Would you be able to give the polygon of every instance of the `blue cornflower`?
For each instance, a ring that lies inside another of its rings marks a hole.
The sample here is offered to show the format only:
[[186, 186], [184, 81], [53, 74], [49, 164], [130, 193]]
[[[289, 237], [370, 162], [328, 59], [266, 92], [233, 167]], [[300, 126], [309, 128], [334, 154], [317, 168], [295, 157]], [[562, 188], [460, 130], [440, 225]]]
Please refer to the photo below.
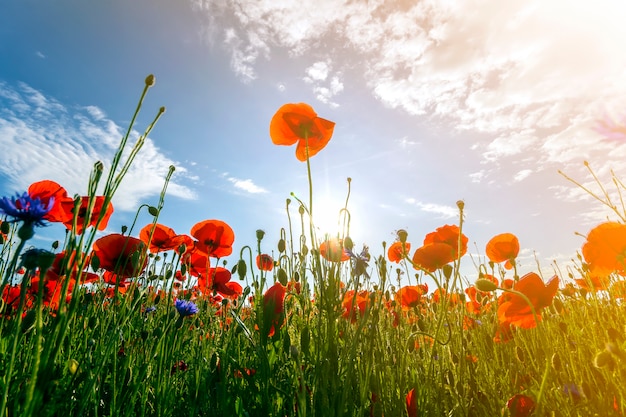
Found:
[[13, 221], [22, 221], [26, 224], [36, 226], [43, 226], [47, 223], [44, 222], [44, 216], [54, 207], [54, 197], [49, 198], [47, 205], [44, 205], [39, 198], [31, 198], [27, 192], [25, 192], [21, 196], [18, 192], [15, 197], [10, 198], [6, 197], [0, 198], [0, 212], [8, 216], [13, 217]]
[[150, 306], [145, 308], [144, 313], [147, 314], [151, 313], [157, 310], [156, 306]]
[[563, 392], [567, 395], [568, 395], [575, 401], [577, 401], [585, 397], [585, 395], [581, 388], [574, 383], [565, 383], [563, 387]]
[[371, 259], [368, 249], [368, 247], [364, 245], [362, 250], [360, 254], [355, 254], [350, 248], [345, 248], [346, 253], [348, 254], [352, 261], [353, 265], [353, 274], [358, 277], [359, 276], [364, 275], [369, 279], [369, 275], [366, 269], [369, 267], [368, 263]]
[[175, 302], [175, 307], [182, 318], [183, 317], [190, 316], [195, 314], [198, 312], [198, 308], [195, 303], [186, 300], [178, 299]]

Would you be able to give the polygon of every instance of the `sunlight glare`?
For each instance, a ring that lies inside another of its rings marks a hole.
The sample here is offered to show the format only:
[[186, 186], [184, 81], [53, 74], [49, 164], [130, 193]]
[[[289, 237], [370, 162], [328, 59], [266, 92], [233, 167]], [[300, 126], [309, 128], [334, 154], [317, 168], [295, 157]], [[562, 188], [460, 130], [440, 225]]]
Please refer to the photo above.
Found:
[[314, 202], [313, 224], [315, 229], [319, 234], [319, 236], [324, 236], [326, 235], [333, 236], [343, 233], [344, 219], [346, 222], [348, 217], [344, 216], [342, 209], [345, 203], [334, 199], [329, 196], [324, 196]]

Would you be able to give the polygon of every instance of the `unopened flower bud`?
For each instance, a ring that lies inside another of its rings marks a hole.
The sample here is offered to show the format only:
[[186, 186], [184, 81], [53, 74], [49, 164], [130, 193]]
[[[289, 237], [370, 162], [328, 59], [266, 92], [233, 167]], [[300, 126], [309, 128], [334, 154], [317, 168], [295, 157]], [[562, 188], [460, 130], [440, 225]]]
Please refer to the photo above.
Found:
[[594, 366], [597, 368], [602, 368], [610, 365], [613, 361], [613, 359], [611, 353], [605, 350], [604, 350], [600, 352], [594, 357]]
[[154, 85], [155, 83], [155, 77], [152, 73], [145, 78], [145, 82], [146, 86], [150, 87]]
[[477, 280], [476, 279], [475, 286], [476, 288], [481, 291], [488, 292], [494, 291], [498, 288], [496, 284], [492, 281], [488, 279], [481, 278]]

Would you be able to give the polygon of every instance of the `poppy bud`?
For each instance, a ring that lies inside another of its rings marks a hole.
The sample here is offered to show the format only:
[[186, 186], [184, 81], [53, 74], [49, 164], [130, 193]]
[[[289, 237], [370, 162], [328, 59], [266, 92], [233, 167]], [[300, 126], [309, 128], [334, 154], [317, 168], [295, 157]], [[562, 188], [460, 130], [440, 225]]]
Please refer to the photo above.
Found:
[[597, 368], [601, 368], [605, 367], [610, 366], [613, 361], [613, 358], [610, 352], [604, 350], [600, 352], [594, 357], [594, 366]]
[[145, 78], [145, 83], [147, 87], [150, 87], [154, 85], [155, 83], [155, 77], [152, 73]]
[[609, 338], [613, 341], [617, 341], [622, 339], [621, 335], [619, 333], [615, 328], [611, 327], [607, 329], [607, 331]]
[[157, 208], [153, 206], [149, 206], [148, 209], [149, 214], [155, 217], [158, 216], [159, 212], [159, 210]]
[[551, 358], [551, 364], [553, 369], [557, 371], [558, 371], [562, 368], [561, 364], [562, 365], [560, 357], [558, 354], [559, 353], [554, 353]]
[[481, 291], [488, 292], [494, 291], [498, 289], [497, 285], [492, 281], [488, 279], [481, 278], [477, 280], [476, 279], [475, 286], [476, 288]]
[[256, 237], [259, 241], [263, 239], [265, 235], [265, 232], [263, 230], [259, 229], [256, 232]]
[[244, 260], [242, 259], [240, 259], [237, 264], [237, 272], [239, 276], [240, 280], [244, 280], [247, 273], [247, 266]]
[[24, 222], [20, 228], [18, 230], [18, 237], [23, 241], [29, 240], [31, 238], [35, 235], [34, 225], [30, 223], [26, 222]]
[[286, 272], [283, 268], [279, 268], [277, 272], [277, 279], [282, 285], [287, 286], [288, 282], [288, 277]]
[[606, 342], [606, 350], [610, 353], [616, 356], [621, 359], [625, 359], [625, 355], [624, 353], [620, 348], [618, 344], [612, 342], [608, 342], [607, 344]]
[[302, 330], [300, 337], [301, 347], [302, 352], [306, 354], [308, 352], [310, 344], [310, 331], [307, 325]]

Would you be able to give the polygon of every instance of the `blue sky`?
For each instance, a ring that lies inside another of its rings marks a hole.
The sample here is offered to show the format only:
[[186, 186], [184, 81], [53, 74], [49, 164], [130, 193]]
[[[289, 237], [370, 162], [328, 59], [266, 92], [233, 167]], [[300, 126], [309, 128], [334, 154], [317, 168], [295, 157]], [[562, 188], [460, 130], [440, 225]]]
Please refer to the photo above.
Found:
[[[283, 103], [307, 102], [321, 117], [337, 122], [330, 144], [311, 160], [317, 223], [329, 229], [346, 196], [348, 176], [353, 179], [349, 206], [352, 216], [351, 234], [357, 246], [368, 244], [373, 255], [382, 254], [381, 241], [393, 242], [395, 229], [405, 228], [415, 248], [438, 226], [458, 223], [457, 199], [466, 202], [465, 234], [469, 237], [472, 256], [481, 257], [488, 240], [497, 233], [512, 232], [520, 238], [522, 272], [536, 270], [535, 256], [549, 275], [553, 259], [564, 269], [584, 241], [579, 235], [612, 214], [558, 173], [558, 169], [593, 188], [592, 179], [582, 164], [586, 160], [610, 189], [610, 170], [626, 179], [624, 138], [618, 132], [609, 139], [593, 129], [601, 118], [620, 121], [626, 113], [626, 54], [623, 48], [625, 10], [612, 1], [413, 1], [187, 1], [148, 0], [95, 2], [51, 1], [3, 1], [0, 8], [0, 188], [2, 196], [26, 189], [33, 181], [52, 178], [73, 194], [85, 194], [89, 170], [98, 159], [107, 164], [133, 112], [147, 74], [156, 74], [156, 84], [149, 92], [136, 128], [143, 129], [162, 105], [167, 108], [114, 201], [115, 211], [107, 233], [130, 224], [140, 203], [156, 204], [169, 165], [177, 166], [160, 220], [179, 233], [188, 233], [194, 223], [207, 219], [225, 220], [236, 231], [235, 250], [255, 243], [255, 229], [265, 229], [264, 250], [273, 251], [281, 227], [288, 227], [284, 201], [293, 193], [307, 200], [306, 165], [295, 158], [295, 148], [274, 146], [268, 136], [270, 118]], [[52, 225], [45, 234], [62, 236], [63, 229]], [[464, 260], [469, 275], [475, 270], [469, 257]], [[141, 216], [139, 228], [149, 221]]]

